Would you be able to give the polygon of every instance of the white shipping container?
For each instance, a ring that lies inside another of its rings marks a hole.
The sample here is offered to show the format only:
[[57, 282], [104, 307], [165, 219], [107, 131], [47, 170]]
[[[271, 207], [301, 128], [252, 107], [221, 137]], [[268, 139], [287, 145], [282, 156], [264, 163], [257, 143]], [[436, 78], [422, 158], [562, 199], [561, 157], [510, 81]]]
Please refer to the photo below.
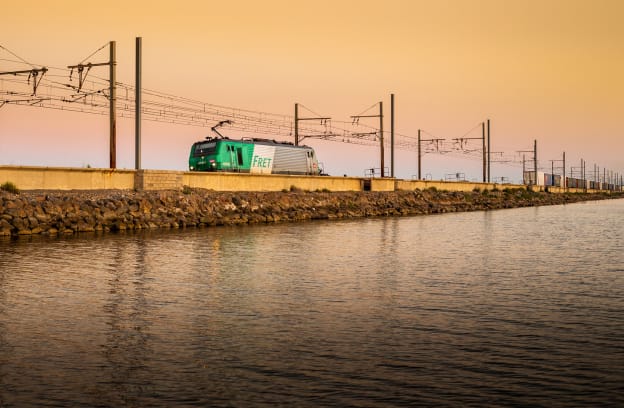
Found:
[[542, 186], [545, 185], [545, 173], [543, 172], [538, 171], [537, 174], [537, 183], [535, 180], [535, 171], [524, 171], [523, 183], [527, 185], [529, 184], [534, 185], [538, 185]]

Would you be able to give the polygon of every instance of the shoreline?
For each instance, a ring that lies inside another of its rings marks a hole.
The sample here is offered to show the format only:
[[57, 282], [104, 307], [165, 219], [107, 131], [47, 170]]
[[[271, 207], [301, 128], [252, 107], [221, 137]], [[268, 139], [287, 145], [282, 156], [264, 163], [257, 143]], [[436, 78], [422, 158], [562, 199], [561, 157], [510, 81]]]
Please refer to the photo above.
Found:
[[145, 230], [212, 227], [224, 225], [254, 224], [316, 220], [422, 215], [455, 212], [480, 211], [573, 203], [587, 201], [624, 198], [624, 193], [558, 193], [532, 192], [525, 189], [514, 189], [461, 192], [440, 191], [432, 188], [425, 190], [382, 192], [313, 192], [297, 190], [277, 192], [221, 192], [199, 189], [152, 191], [110, 190], [80, 191], [27, 191], [16, 194], [0, 191], [0, 236], [9, 237], [36, 235], [50, 236], [78, 234], [85, 232], [110, 232], [130, 230]]

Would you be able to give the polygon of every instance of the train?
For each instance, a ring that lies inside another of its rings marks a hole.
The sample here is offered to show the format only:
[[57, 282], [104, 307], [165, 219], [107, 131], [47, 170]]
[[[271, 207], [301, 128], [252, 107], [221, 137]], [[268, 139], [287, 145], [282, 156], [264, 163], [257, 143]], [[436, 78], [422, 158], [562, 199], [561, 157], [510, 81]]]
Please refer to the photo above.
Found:
[[208, 137], [204, 140], [196, 142], [192, 145], [189, 157], [189, 171], [219, 172], [234, 172], [260, 174], [318, 175], [322, 174], [314, 149], [307, 146], [296, 146], [292, 143], [259, 138], [253, 138], [231, 139], [227, 137]]
[[[584, 189], [594, 190], [617, 191], [623, 191], [623, 186], [619, 183], [611, 183], [588, 180], [565, 176], [565, 188]], [[549, 186], [562, 187], [562, 176], [550, 174], [538, 171], [536, 181], [535, 171], [525, 171], [523, 179], [524, 184], [538, 185], [547, 187]]]

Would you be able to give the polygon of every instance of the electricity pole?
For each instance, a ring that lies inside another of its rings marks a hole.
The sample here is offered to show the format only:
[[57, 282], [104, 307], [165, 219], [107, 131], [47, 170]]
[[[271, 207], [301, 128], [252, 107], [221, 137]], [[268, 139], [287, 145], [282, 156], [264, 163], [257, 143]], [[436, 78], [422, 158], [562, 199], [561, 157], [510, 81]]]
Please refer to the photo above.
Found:
[[142, 37], [136, 37], [136, 58], [135, 99], [135, 169], [138, 170], [141, 168], [141, 93], [142, 85], [141, 81], [142, 77]]
[[587, 189], [587, 183], [585, 170], [586, 168], [586, 163], [582, 158], [581, 160], [581, 178], [583, 182], [583, 186], [585, 193]]
[[537, 140], [534, 140], [534, 165], [535, 179], [536, 185], [539, 185], [538, 181], [537, 168]]
[[486, 139], [485, 126], [485, 122], [481, 122], [482, 133], [482, 137], [472, 137], [468, 138], [468, 137], [457, 138], [451, 139], [460, 144], [460, 148], [463, 150], [464, 142], [468, 140], [482, 140], [482, 154], [483, 180], [484, 183], [488, 181], [487, 174], [487, 154], [488, 152], [486, 148]]
[[394, 146], [394, 105], [394, 94], [391, 94], [391, 178], [395, 178], [395, 167]]
[[381, 168], [380, 170], [382, 178], [385, 177], [385, 173], [384, 166], [385, 165], [384, 158], [384, 148], [383, 125], [383, 102], [379, 101], [379, 114], [375, 115], [354, 115], [350, 118], [355, 121], [361, 118], [379, 118], [379, 124], [380, 146], [380, 156]]
[[[551, 169], [552, 177], [551, 186], [556, 186], [555, 179], [555, 168], [554, 163], [557, 162], [563, 162], [562, 166], [563, 172], [563, 176], [561, 177], [565, 178], [565, 152], [564, 154], [564, 158], [562, 161], [561, 159], [555, 160], [550, 160], [551, 162]], [[563, 185], [564, 181], [562, 181], [559, 186], [563, 188]], [[559, 167], [556, 168], [559, 169]]]
[[490, 132], [490, 119], [487, 119], [487, 171], [487, 181], [491, 183], [491, 177], [490, 179], [491, 171], [491, 157]]
[[299, 142], [303, 140], [306, 136], [299, 138], [299, 121], [304, 121], [317, 120], [321, 121], [321, 124], [331, 119], [331, 117], [305, 117], [303, 118], [299, 117], [299, 104], [295, 102], [295, 114], [294, 118], [295, 138], [295, 146], [299, 146]]
[[380, 130], [380, 144], [381, 168], [380, 170], [382, 179], [385, 175], [385, 171], [384, 166], [385, 166], [384, 159], [384, 145], [383, 124], [383, 102], [379, 101], [379, 106], [380, 112], [379, 110]]
[[421, 180], [421, 131], [422, 130], [418, 129], [418, 179]]
[[[109, 46], [109, 62], [92, 64], [91, 63], [68, 66], [71, 69], [77, 69], [79, 76], [79, 85], [77, 91], [80, 92], [82, 86], [90, 69], [97, 66], [109, 66], [109, 128], [110, 138], [109, 143], [110, 147], [109, 152], [109, 161], [111, 170], [116, 168], [116, 111], [115, 107], [116, 103], [116, 41], [110, 41]], [[86, 72], [82, 75], [86, 67]]]
[[418, 178], [422, 180], [421, 173], [421, 156], [422, 158], [421, 149], [421, 142], [428, 142], [435, 143], [436, 149], [436, 151], [439, 151], [439, 144], [440, 142], [446, 140], [444, 139], [435, 138], [429, 139], [421, 139], [421, 131], [422, 130], [418, 129]]
[[[489, 181], [489, 177], [486, 178], [487, 167], [486, 156], [486, 145], [485, 124], [486, 123], [482, 122], [482, 136], [483, 162], [483, 182]], [[489, 123], [488, 125], [488, 133], [489, 131]], [[489, 132], [488, 135], [489, 137]]]
[[110, 115], [110, 168], [115, 169], [116, 167], [116, 45], [115, 41], [111, 41], [110, 44], [109, 70], [110, 82], [110, 103], [109, 107]]
[[[517, 151], [517, 153], [528, 153], [533, 153], [533, 160], [534, 164], [533, 168], [534, 172], [534, 180], [536, 185], [538, 184], [537, 175], [537, 140], [534, 140], [534, 147], [532, 151], [527, 150], [523, 151]], [[525, 159], [524, 154], [523, 155], [523, 181], [524, 183], [526, 169], [525, 168]], [[529, 185], [531, 185], [533, 181], [532, 177], [529, 177]]]

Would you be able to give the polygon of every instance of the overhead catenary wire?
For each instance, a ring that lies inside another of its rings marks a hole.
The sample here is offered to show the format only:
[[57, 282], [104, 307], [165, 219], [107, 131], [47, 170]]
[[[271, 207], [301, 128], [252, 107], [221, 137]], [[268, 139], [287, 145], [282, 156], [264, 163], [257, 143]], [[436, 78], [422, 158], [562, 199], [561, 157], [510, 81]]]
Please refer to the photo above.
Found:
[[[240, 112], [256, 114], [263, 112], [227, 107], [166, 95], [165, 101], [159, 101], [158, 98], [146, 100], [143, 112], [148, 120], [204, 127], [212, 126], [212, 121], [220, 120], [225, 116], [231, 116], [243, 120], [243, 123], [235, 124], [231, 127], [242, 131], [252, 129], [259, 133], [279, 133], [286, 136], [290, 135], [291, 127], [288, 115], [267, 114], [269, 116], [281, 120], [264, 120], [253, 115], [245, 115]], [[341, 141], [372, 146], [375, 139], [357, 136], [346, 127], [334, 127], [339, 133], [324, 136], [324, 132], [312, 127], [301, 129], [324, 140], [335, 141]], [[99, 103], [93, 101], [81, 104], [80, 108], [51, 106], [52, 100], [38, 100], [36, 105], [44, 107], [51, 107], [63, 110], [71, 110], [92, 113], [106, 114], [106, 101]], [[118, 103], [127, 105], [120, 107], [121, 117], [130, 118], [134, 116], [131, 112], [133, 107], [132, 86], [122, 84], [123, 88], [128, 89], [127, 96], [120, 92]], [[416, 146], [411, 141], [416, 139], [401, 135], [409, 140], [397, 140], [397, 147], [409, 150], [414, 150]], [[173, 103], [174, 100], [185, 101], [190, 101], [192, 105], [202, 105], [201, 113], [196, 107]], [[102, 93], [101, 89], [83, 89], [82, 94], [91, 95]], [[463, 158], [471, 158], [469, 154], [456, 155]], [[161, 96], [160, 92], [154, 91], [150, 93], [155, 96]], [[70, 102], [75, 105], [74, 101], [66, 99], [59, 99], [65, 102]], [[62, 89], [62, 83], [57, 83], [56, 89]], [[348, 121], [341, 124], [347, 125]], [[433, 149], [430, 153], [436, 153]]]
[[13, 56], [17, 58], [23, 63], [30, 66], [31, 68], [35, 68], [35, 65], [32, 64], [24, 59], [20, 57], [16, 54], [10, 50], [5, 47], [1, 45], [0, 44], [0, 49], [2, 49], [4, 50]]
[[376, 103], [374, 104], [368, 108], [367, 108], [358, 114], [353, 116], [359, 116], [363, 115], [369, 111], [373, 110], [371, 109], [376, 109], [378, 107], [378, 103]]
[[78, 65], [80, 65], [84, 62], [91, 57], [96, 54], [103, 49], [109, 46], [109, 42], [107, 42], [98, 49], [88, 56], [78, 63]]

